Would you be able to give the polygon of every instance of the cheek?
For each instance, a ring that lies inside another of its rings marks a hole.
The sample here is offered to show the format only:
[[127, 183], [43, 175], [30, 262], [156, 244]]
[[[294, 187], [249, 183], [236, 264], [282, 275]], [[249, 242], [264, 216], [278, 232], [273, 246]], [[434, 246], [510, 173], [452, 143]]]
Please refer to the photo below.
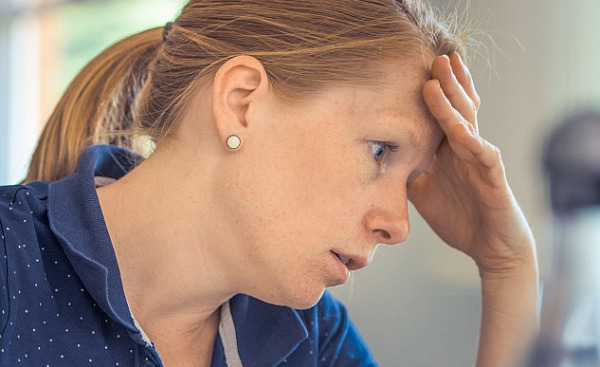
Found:
[[[234, 187], [228, 189], [234, 197], [232, 204], [237, 205], [231, 213], [235, 218], [232, 226], [250, 269], [248, 279], [254, 280], [248, 286], [252, 295], [269, 302], [304, 307], [312, 306], [319, 298], [331, 275], [330, 249], [360, 241], [364, 208], [366, 176], [360, 159], [348, 152], [324, 149], [318, 144], [307, 144], [284, 148], [272, 146], [260, 150], [260, 155], [247, 154], [238, 161]], [[261, 288], [252, 288], [254, 284], [261, 284]]]
[[313, 231], [319, 231], [321, 235], [333, 236], [333, 232], [344, 232], [356, 235], [356, 230], [361, 221], [361, 207], [364, 196], [367, 175], [360, 161], [347, 150], [338, 148], [318, 154], [307, 155], [290, 166], [293, 179], [294, 195], [293, 200], [300, 210], [296, 214], [306, 218], [307, 223], [313, 226]]
[[[368, 157], [358, 146], [338, 141], [334, 143], [334, 137], [325, 138], [326, 134], [320, 134], [317, 140], [314, 133], [310, 136], [298, 136], [294, 139], [279, 140], [274, 139], [269, 142], [251, 142], [237, 164], [236, 186], [233, 191], [239, 206], [234, 214], [244, 229], [244, 239], [258, 247], [267, 244], [275, 252], [286, 251], [278, 247], [283, 242], [293, 251], [297, 251], [308, 243], [335, 241], [335, 237], [356, 237], [359, 233], [364, 212], [365, 188], [369, 183], [374, 170], [372, 162], [367, 161]], [[278, 140], [286, 144], [277, 144]]]

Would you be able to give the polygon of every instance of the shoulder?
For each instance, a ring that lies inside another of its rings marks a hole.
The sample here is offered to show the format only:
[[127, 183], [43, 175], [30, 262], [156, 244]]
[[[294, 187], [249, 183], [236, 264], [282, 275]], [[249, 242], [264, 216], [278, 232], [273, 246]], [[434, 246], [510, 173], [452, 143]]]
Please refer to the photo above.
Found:
[[48, 183], [44, 182], [38, 182], [28, 185], [24, 185], [4, 186], [0, 187], [0, 228], [3, 238], [3, 247], [8, 250], [14, 244], [18, 245], [22, 243], [37, 242], [38, 234], [37, 232], [40, 228], [45, 227], [47, 208], [47, 191]]
[[36, 222], [43, 219], [46, 213], [47, 186], [43, 183], [39, 183], [32, 185], [0, 186], [0, 232], [2, 235], [2, 243], [5, 251], [14, 243], [27, 242], [29, 237], [35, 240], [36, 232]]
[[32, 261], [40, 261], [38, 257], [34, 257], [42, 229], [45, 221], [47, 190], [47, 183], [40, 182], [29, 185], [0, 186], [0, 315], [0, 331], [4, 329], [9, 313], [9, 303], [12, 298], [16, 299], [17, 295], [12, 294], [20, 278], [29, 276], [31, 270], [27, 266]]
[[48, 187], [49, 183], [40, 181], [41, 182], [35, 182], [25, 185], [0, 186], [0, 219], [3, 218], [7, 220], [12, 217], [27, 214], [33, 215], [34, 209], [40, 209], [40, 205], [43, 207], [48, 195]]

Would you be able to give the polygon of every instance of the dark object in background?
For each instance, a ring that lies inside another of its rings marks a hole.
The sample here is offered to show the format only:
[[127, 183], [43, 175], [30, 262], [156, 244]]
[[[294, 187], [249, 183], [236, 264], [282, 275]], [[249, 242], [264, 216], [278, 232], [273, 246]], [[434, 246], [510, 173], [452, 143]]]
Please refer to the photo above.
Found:
[[544, 164], [550, 186], [550, 193], [554, 219], [554, 267], [547, 283], [542, 308], [540, 334], [526, 363], [527, 367], [583, 367], [600, 366], [600, 112], [589, 111], [572, 115], [556, 128], [549, 139], [544, 156]]
[[571, 116], [552, 133], [544, 157], [544, 166], [550, 180], [550, 185], [552, 205], [555, 213], [562, 214], [587, 207], [600, 205], [600, 111], [598, 112], [585, 112]]

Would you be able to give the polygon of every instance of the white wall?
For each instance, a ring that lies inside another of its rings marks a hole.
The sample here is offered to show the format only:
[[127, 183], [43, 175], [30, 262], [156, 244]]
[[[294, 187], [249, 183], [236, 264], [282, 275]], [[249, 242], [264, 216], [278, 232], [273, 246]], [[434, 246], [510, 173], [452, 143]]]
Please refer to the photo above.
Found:
[[[8, 108], [9, 84], [10, 80], [9, 65], [10, 55], [5, 52], [0, 52], [0, 184], [6, 182], [6, 178], [8, 170], [8, 135], [6, 132], [8, 131]], [[11, 24], [6, 20], [0, 20], [0, 50], [9, 50], [9, 45]], [[7, 13], [10, 6], [8, 0], [0, 0], [0, 14]]]
[[[40, 124], [38, 110], [40, 61], [39, 52], [39, 34], [38, 25], [33, 16], [29, 15], [24, 15], [14, 19], [0, 19], [0, 50], [4, 51], [0, 57], [0, 184], [13, 184], [19, 182], [25, 177], [30, 158], [34, 149]], [[0, 0], [0, 4], [3, 10], [16, 9], [28, 5], [35, 5], [38, 0]]]
[[[477, 60], [472, 66], [483, 102], [479, 116], [482, 134], [501, 148], [509, 181], [532, 227], [538, 243], [542, 274], [547, 274], [550, 267], [550, 231], [540, 161], [542, 143], [550, 127], [558, 122], [566, 113], [581, 107], [600, 105], [600, 0], [561, 1], [557, 0], [471, 0], [469, 13], [495, 41], [498, 49], [491, 49], [492, 70], [486, 64], [488, 60]], [[455, 251], [444, 248], [414, 211], [411, 220], [413, 230], [408, 242], [393, 248], [380, 248], [371, 267], [356, 274], [353, 282], [333, 292], [348, 304], [351, 314], [382, 366], [466, 366], [474, 364], [480, 313], [480, 297], [477, 272], [473, 264]]]

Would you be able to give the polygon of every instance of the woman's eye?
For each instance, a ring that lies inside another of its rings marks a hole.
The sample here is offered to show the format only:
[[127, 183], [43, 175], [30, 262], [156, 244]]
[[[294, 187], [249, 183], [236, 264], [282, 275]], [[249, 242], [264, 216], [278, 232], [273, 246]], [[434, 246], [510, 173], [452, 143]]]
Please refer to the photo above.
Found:
[[379, 142], [369, 141], [368, 145], [374, 158], [377, 163], [381, 163], [382, 159], [385, 157], [387, 152], [390, 151], [395, 151], [396, 147], [388, 143], [383, 142]]

